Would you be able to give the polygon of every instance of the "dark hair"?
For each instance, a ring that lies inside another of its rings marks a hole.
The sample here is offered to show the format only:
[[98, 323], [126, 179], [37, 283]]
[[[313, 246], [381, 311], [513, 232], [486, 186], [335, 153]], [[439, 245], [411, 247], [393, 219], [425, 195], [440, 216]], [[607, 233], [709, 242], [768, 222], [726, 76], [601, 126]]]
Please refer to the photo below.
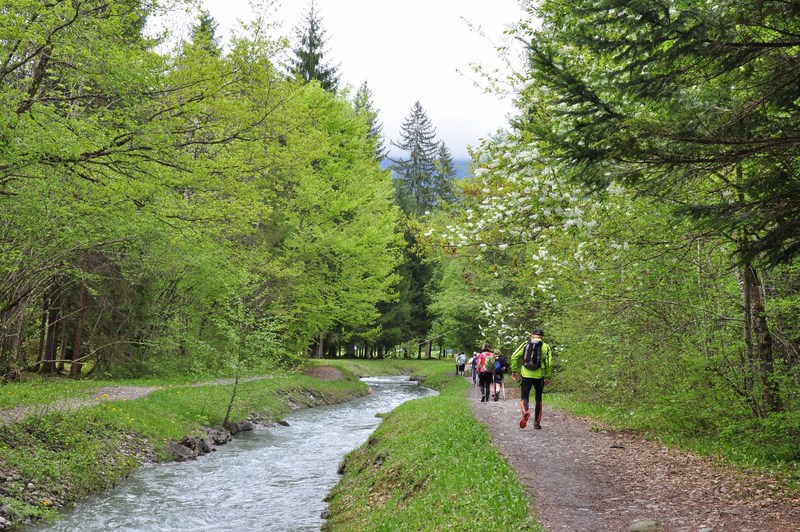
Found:
[[491, 346], [490, 343], [486, 342], [485, 342], [482, 349], [485, 351], [489, 351], [491, 350]]
[[534, 329], [533, 331], [532, 329], [531, 335], [545, 336], [544, 335], [544, 331], [541, 329]]

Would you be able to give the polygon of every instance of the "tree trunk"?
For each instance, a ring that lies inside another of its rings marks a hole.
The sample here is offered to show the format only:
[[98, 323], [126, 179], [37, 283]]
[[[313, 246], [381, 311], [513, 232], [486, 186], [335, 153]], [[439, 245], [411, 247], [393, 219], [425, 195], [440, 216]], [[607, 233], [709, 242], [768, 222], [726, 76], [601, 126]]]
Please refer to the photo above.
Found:
[[320, 359], [324, 358], [324, 332], [320, 331], [322, 332], [319, 332], [319, 339], [318, 341], [316, 357]]
[[72, 360], [72, 346], [68, 345], [67, 338], [68, 328], [66, 322], [61, 322], [58, 328], [60, 333], [60, 339], [57, 350], [58, 354], [56, 362], [56, 373], [62, 373], [64, 369], [65, 360]]
[[4, 376], [7, 380], [14, 381], [18, 381], [20, 377], [20, 368], [24, 367], [23, 355], [21, 347], [22, 345], [22, 336], [24, 328], [25, 316], [25, 311], [26, 303], [20, 310], [19, 317], [17, 321], [16, 331], [12, 340], [10, 364], [6, 371]]
[[86, 309], [88, 302], [88, 289], [86, 275], [88, 268], [88, 252], [84, 251], [82, 259], [82, 270], [83, 276], [81, 283], [79, 297], [79, 306], [75, 329], [72, 353], [72, 363], [70, 369], [70, 377], [75, 378], [80, 376], [82, 368], [82, 344], [83, 340], [82, 335], [84, 329]]
[[782, 409], [777, 391], [774, 382], [774, 362], [772, 346], [772, 338], [768, 327], [766, 311], [765, 296], [763, 284], [757, 272], [751, 264], [746, 264], [743, 271], [744, 333], [748, 360], [759, 385], [761, 398], [763, 402], [763, 412], [756, 411], [757, 415], [765, 415]]
[[49, 303], [50, 299], [48, 295], [44, 295], [42, 299], [42, 307], [39, 331], [39, 342], [36, 360], [34, 368], [39, 368], [44, 358], [44, 354], [46, 349], [46, 334], [48, 327], [47, 323], [48, 317]]
[[56, 359], [57, 335], [58, 331], [57, 324], [59, 316], [58, 296], [56, 294], [57, 288], [55, 285], [51, 291], [51, 295], [48, 301], [49, 305], [47, 312], [45, 347], [40, 369], [41, 373], [54, 373], [56, 368], [55, 363]]

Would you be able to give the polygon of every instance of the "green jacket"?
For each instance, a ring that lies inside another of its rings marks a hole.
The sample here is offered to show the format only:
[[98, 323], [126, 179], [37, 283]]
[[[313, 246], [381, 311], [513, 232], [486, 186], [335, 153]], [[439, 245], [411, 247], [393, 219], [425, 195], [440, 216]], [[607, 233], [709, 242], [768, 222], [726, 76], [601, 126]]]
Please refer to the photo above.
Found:
[[550, 379], [552, 376], [552, 351], [550, 347], [547, 343], [542, 343], [542, 364], [538, 370], [530, 370], [522, 366], [522, 360], [525, 348], [529, 341], [524, 341], [513, 353], [511, 359], [511, 373], [520, 373], [522, 377], [531, 378], [541, 378]]

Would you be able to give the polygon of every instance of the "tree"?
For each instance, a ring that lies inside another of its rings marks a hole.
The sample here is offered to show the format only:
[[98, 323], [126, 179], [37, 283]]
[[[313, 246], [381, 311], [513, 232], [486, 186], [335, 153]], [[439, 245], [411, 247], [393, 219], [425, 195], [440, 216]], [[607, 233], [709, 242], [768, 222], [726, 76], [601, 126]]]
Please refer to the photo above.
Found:
[[378, 120], [378, 116], [379, 110], [375, 109], [372, 100], [372, 93], [365, 81], [358, 90], [354, 99], [354, 108], [357, 115], [365, 115], [369, 126], [369, 136], [375, 144], [375, 159], [379, 163], [385, 159], [387, 155], [387, 151], [384, 145], [384, 139], [382, 131], [382, 125]]
[[438, 190], [438, 195], [441, 201], [451, 203], [455, 198], [454, 182], [456, 177], [456, 170], [454, 160], [450, 150], [442, 140], [439, 144], [436, 163], [437, 171], [437, 180], [436, 187]]
[[318, 355], [324, 352], [322, 342], [329, 333], [336, 332], [345, 342], [354, 331], [374, 327], [378, 317], [377, 304], [393, 298], [397, 280], [395, 272], [401, 247], [396, 226], [399, 214], [392, 201], [393, 190], [390, 176], [374, 160], [374, 144], [368, 134], [368, 121], [358, 118], [350, 102], [313, 84], [302, 86], [291, 100], [293, 107], [288, 113], [300, 120], [285, 132], [281, 149], [274, 156], [282, 162], [271, 171], [279, 176], [282, 192], [274, 201], [275, 212], [259, 232], [270, 239], [269, 252], [283, 268], [264, 280], [271, 298], [278, 299], [271, 310], [293, 316], [285, 334], [293, 347], [302, 349], [316, 343]]
[[219, 57], [222, 52], [217, 33], [218, 27], [218, 23], [210, 14], [207, 10], [201, 8], [198, 22], [193, 26], [191, 31], [192, 43], [196, 46], [203, 48], [209, 52], [213, 57]]
[[390, 159], [392, 163], [391, 168], [395, 174], [398, 203], [407, 214], [420, 215], [428, 211], [434, 210], [441, 201], [445, 186], [450, 191], [451, 189], [441, 171], [448, 169], [437, 165], [440, 154], [440, 144], [436, 138], [436, 130], [419, 101], [416, 101], [401, 127], [401, 140], [390, 144], [406, 152], [408, 158]]
[[402, 338], [406, 341], [416, 340], [418, 348], [427, 343], [430, 351], [429, 333], [434, 319], [429, 307], [431, 295], [429, 286], [435, 272], [435, 265], [428, 261], [417, 245], [416, 227], [417, 218], [439, 207], [443, 201], [452, 195], [452, 159], [445, 145], [436, 140], [436, 131], [421, 104], [417, 100], [402, 125], [401, 140], [390, 144], [406, 152], [408, 159], [390, 159], [394, 177], [396, 202], [408, 217], [405, 233], [406, 247], [400, 273], [403, 280], [399, 286], [399, 301], [384, 310], [383, 323], [385, 333], [382, 340], [385, 344], [389, 344], [388, 338]]
[[318, 12], [315, 1], [312, 0], [309, 9], [304, 15], [303, 26], [295, 27], [295, 33], [296, 41], [292, 50], [294, 57], [290, 58], [289, 68], [292, 75], [306, 83], [313, 81], [318, 81], [324, 90], [331, 92], [337, 92], [339, 79], [338, 66], [331, 66], [325, 59], [327, 53], [325, 49], [326, 39], [322, 16]]

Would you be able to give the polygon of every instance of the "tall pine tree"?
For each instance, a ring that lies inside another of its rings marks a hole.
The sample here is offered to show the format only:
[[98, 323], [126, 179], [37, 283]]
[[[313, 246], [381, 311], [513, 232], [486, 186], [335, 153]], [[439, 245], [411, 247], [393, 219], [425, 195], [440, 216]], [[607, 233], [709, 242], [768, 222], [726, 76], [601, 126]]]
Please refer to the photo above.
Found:
[[293, 56], [289, 61], [289, 70], [295, 77], [308, 83], [313, 80], [318, 81], [324, 90], [334, 93], [337, 91], [339, 79], [338, 66], [332, 66], [325, 59], [326, 52], [325, 47], [326, 41], [325, 30], [323, 26], [323, 18], [319, 13], [313, 0], [304, 16], [303, 25], [295, 28], [296, 43], [292, 50]]
[[[416, 218], [438, 207], [442, 202], [451, 200], [453, 191], [452, 181], [455, 173], [452, 157], [446, 145], [436, 139], [436, 130], [418, 100], [401, 126], [401, 141], [390, 144], [406, 152], [407, 158], [391, 159], [395, 180], [396, 201], [410, 219]], [[429, 307], [431, 302], [429, 287], [434, 276], [434, 266], [419, 252], [415, 233], [410, 228], [405, 231], [406, 246], [403, 263], [398, 270], [403, 279], [398, 288], [399, 301], [383, 309], [382, 322], [384, 333], [382, 340], [388, 343], [398, 337], [406, 341], [416, 340], [419, 357], [424, 345], [429, 356], [431, 343], [429, 338], [433, 320]]]
[[378, 120], [378, 111], [374, 108], [372, 100], [372, 93], [365, 81], [358, 90], [355, 96], [353, 104], [355, 112], [359, 115], [363, 114], [366, 115], [369, 127], [369, 135], [375, 146], [375, 157], [376, 161], [380, 162], [388, 155], [384, 145], [384, 138], [382, 132], [382, 125]]
[[454, 189], [454, 182], [456, 175], [455, 163], [451, 151], [443, 141], [438, 144], [436, 165], [437, 171], [435, 186], [437, 190], [437, 194], [440, 200], [446, 202], [451, 203], [455, 200], [456, 196]]
[[438, 197], [437, 187], [439, 171], [436, 164], [439, 147], [436, 137], [436, 130], [419, 101], [416, 101], [401, 127], [401, 141], [391, 142], [393, 146], [407, 152], [407, 158], [391, 159], [395, 180], [398, 204], [408, 214], [419, 215], [435, 207]]
[[219, 36], [217, 35], [218, 23], [210, 14], [207, 10], [202, 9], [197, 23], [193, 25], [191, 33], [193, 45], [205, 49], [214, 57], [219, 57], [222, 52], [219, 41]]

